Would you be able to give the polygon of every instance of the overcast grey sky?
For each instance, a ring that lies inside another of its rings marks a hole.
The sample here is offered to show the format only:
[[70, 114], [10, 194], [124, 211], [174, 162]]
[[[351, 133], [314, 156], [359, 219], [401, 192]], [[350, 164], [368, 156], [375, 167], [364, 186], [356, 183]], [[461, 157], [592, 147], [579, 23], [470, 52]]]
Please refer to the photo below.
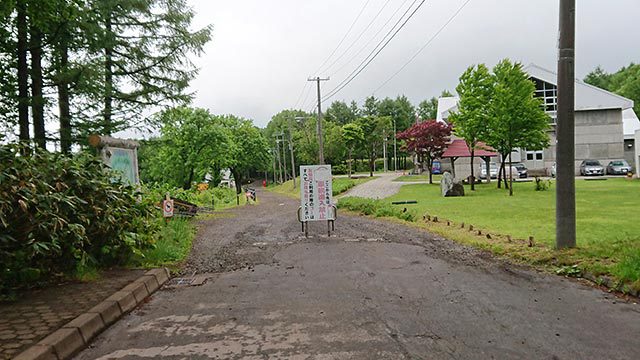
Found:
[[[206, 54], [195, 61], [202, 70], [191, 86], [197, 93], [194, 106], [209, 108], [214, 113], [230, 113], [253, 119], [258, 126], [264, 127], [273, 115], [285, 108], [293, 108], [310, 76], [331, 76], [331, 80], [322, 83], [323, 92], [333, 89], [358, 65], [413, 0], [370, 0], [344, 42], [327, 64], [336, 61], [334, 66], [319, 73], [313, 73], [340, 42], [367, 0], [188, 0], [196, 13], [195, 26], [214, 25], [212, 40], [205, 48]], [[533, 63], [554, 70], [556, 66], [558, 19], [558, 0], [471, 0], [447, 28], [409, 65], [385, 86], [375, 93], [376, 98], [404, 94], [415, 104], [424, 99], [438, 95], [442, 89], [453, 90], [461, 73], [471, 64], [485, 63], [491, 66], [501, 59], [507, 57], [525, 64]], [[614, 71], [632, 62], [640, 62], [640, 47], [637, 42], [640, 0], [577, 0], [576, 59], [576, 75], [581, 78], [599, 64], [609, 71]], [[449, 18], [466, 0], [427, 0], [395, 38], [357, 78], [323, 106], [334, 100], [356, 100], [359, 104], [403, 65]], [[309, 111], [313, 106], [315, 89], [299, 107]], [[401, 5], [394, 19], [373, 39], [375, 34]], [[361, 37], [348, 52], [342, 55], [361, 33]], [[369, 41], [369, 45], [360, 55], [356, 55]], [[371, 23], [379, 10], [381, 14]]]

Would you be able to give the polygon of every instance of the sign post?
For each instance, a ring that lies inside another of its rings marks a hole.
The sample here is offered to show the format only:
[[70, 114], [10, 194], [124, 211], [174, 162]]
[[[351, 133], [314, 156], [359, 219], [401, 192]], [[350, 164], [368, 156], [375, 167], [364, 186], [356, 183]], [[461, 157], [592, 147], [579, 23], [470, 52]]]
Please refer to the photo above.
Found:
[[174, 216], [174, 202], [170, 197], [168, 193], [167, 193], [166, 197], [162, 204], [163, 210], [163, 217], [167, 220], [172, 217]]
[[308, 233], [308, 222], [313, 221], [327, 221], [328, 235], [330, 236], [331, 232], [334, 228], [334, 222], [337, 216], [337, 210], [333, 202], [332, 195], [332, 177], [330, 165], [313, 165], [311, 166], [300, 166], [300, 170], [301, 184], [300, 188], [301, 200], [301, 205], [298, 210], [298, 219], [302, 225], [302, 229], [307, 237]]

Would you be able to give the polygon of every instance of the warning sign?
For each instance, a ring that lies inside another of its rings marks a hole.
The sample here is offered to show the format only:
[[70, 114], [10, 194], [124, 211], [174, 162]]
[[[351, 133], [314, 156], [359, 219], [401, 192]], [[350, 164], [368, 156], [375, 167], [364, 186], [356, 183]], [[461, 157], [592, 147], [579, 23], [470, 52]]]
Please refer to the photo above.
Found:
[[174, 213], [174, 201], [169, 199], [170, 200], [164, 200], [163, 203], [163, 217], [173, 217]]
[[301, 221], [312, 221], [335, 220], [335, 214], [333, 209], [332, 192], [332, 177], [330, 165], [316, 165], [312, 166], [300, 166], [301, 184]]

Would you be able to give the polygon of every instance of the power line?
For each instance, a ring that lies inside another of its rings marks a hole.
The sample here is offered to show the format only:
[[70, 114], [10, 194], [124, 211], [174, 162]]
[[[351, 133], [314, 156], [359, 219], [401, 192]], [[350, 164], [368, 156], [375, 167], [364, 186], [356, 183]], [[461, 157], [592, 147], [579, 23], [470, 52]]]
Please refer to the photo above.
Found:
[[364, 46], [360, 48], [360, 50], [356, 53], [345, 63], [336, 70], [329, 75], [333, 76], [339, 72], [352, 62], [356, 58], [369, 46], [373, 40], [375, 40], [378, 35], [395, 16], [398, 12], [405, 4], [409, 0], [404, 0], [403, 2], [393, 13], [387, 20], [370, 39], [366, 42]]
[[361, 38], [364, 34], [371, 26], [379, 16], [389, 3], [392, 0], [387, 0], [376, 14], [368, 24], [342, 53], [342, 54], [333, 61], [325, 70], [327, 72], [341, 59], [346, 55], [349, 51]]
[[[371, 53], [361, 64], [365, 64], [356, 68], [348, 77], [335, 88], [328, 93], [323, 99], [322, 102], [327, 100], [339, 92], [358, 76], [377, 56], [382, 51], [407, 23], [411, 19], [424, 3], [427, 0], [422, 0], [418, 5], [405, 20], [377, 51], [373, 50], [372, 53], [375, 52], [371, 57]], [[409, 7], [405, 13], [406, 14], [411, 7]], [[394, 30], [392, 28], [390, 32]]]
[[357, 16], [351, 24], [347, 31], [342, 38], [338, 44], [335, 48], [329, 55], [321, 64], [316, 71], [312, 72], [315, 74], [319, 73], [319, 72], [323, 67], [336, 52], [345, 40], [359, 19], [367, 6], [369, 4], [370, 0], [366, 0], [366, 1]]
[[403, 65], [390, 77], [386, 80], [377, 88], [372, 92], [375, 93], [382, 88], [391, 80], [396, 76], [417, 57], [428, 45], [432, 43], [435, 38], [451, 23], [463, 9], [471, 0], [467, 0], [461, 5], [447, 21], [438, 30], [410, 59]]
[[305, 84], [302, 89], [302, 90], [299, 95], [297, 99], [293, 108], [296, 109], [300, 103], [301, 98], [302, 100], [303, 95], [309, 84], [308, 82], [305, 82]]

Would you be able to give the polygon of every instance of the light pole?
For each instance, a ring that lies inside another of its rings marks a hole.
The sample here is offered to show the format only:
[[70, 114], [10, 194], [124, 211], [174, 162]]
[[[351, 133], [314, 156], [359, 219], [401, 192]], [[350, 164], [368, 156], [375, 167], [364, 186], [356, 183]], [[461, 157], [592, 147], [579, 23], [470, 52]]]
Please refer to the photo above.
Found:
[[319, 150], [319, 164], [324, 166], [324, 150], [323, 137], [322, 122], [321, 101], [322, 103], [320, 88], [320, 81], [329, 81], [329, 78], [323, 78], [318, 77], [314, 78], [309, 78], [308, 81], [313, 81], [317, 82], [317, 111], [318, 109], [317, 116], [317, 131]]

